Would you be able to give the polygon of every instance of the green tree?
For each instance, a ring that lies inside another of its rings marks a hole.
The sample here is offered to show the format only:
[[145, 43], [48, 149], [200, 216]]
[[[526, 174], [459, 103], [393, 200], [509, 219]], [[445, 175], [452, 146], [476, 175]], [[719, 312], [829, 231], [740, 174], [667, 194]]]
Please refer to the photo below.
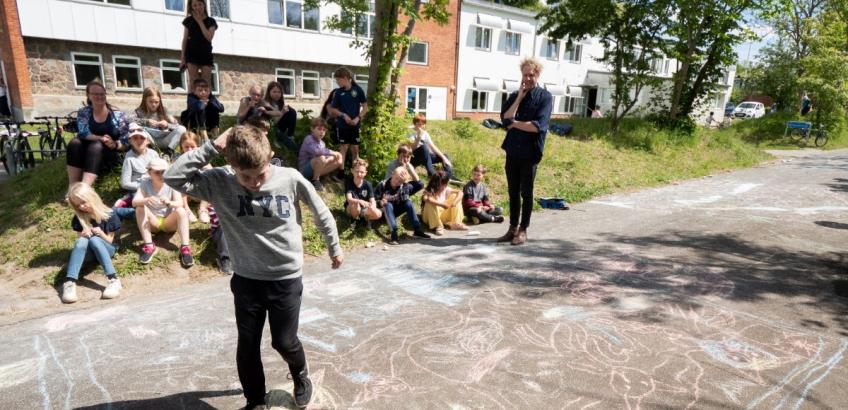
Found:
[[[369, 61], [369, 81], [367, 90], [369, 111], [363, 121], [362, 141], [366, 147], [365, 156], [373, 165], [383, 164], [394, 155], [395, 142], [402, 137], [404, 128], [399, 126], [394, 114], [397, 107], [397, 87], [416, 22], [423, 20], [431, 20], [441, 24], [446, 24], [450, 15], [447, 9], [448, 0], [374, 0], [328, 0], [327, 3], [335, 3], [344, 11], [339, 15], [330, 16], [325, 23], [327, 30], [352, 31], [355, 35], [352, 46], [362, 48]], [[363, 33], [368, 17], [364, 13], [374, 10], [375, 16], [371, 33]], [[320, 0], [308, 0], [305, 7], [317, 7]], [[400, 30], [401, 16], [406, 16], [407, 24]], [[372, 39], [366, 38], [373, 33]]]
[[653, 59], [661, 57], [664, 44], [663, 29], [670, 14], [669, 2], [662, 0], [556, 0], [548, 2], [548, 6], [538, 14], [543, 23], [539, 30], [553, 39], [565, 39], [570, 46], [573, 41], [589, 36], [597, 37], [604, 48], [604, 55], [596, 60], [607, 65], [611, 73], [611, 84], [614, 88], [612, 96], [611, 126], [613, 130], [617, 130], [622, 118], [631, 112], [643, 90], [660, 85], [661, 81], [653, 72], [650, 64]]
[[808, 47], [808, 54], [800, 60], [804, 71], [798, 80], [799, 86], [809, 94], [814, 103], [813, 115], [815, 121], [834, 128], [842, 125], [848, 108], [848, 22], [844, 19], [846, 8], [843, 1], [834, 1], [815, 20], [812, 29], [816, 35], [806, 40]]
[[671, 40], [667, 49], [668, 55], [678, 60], [678, 69], [673, 76], [673, 84], [668, 100], [670, 105], [668, 109], [669, 118], [673, 122], [681, 118], [688, 118], [693, 111], [697, 102], [716, 90], [716, 85], [723, 76], [725, 71], [735, 63], [736, 57], [734, 47], [751, 36], [745, 29], [746, 22], [745, 13], [761, 6], [761, 0], [709, 0], [705, 1], [687, 0], [674, 0], [675, 19], [669, 19], [667, 33]]

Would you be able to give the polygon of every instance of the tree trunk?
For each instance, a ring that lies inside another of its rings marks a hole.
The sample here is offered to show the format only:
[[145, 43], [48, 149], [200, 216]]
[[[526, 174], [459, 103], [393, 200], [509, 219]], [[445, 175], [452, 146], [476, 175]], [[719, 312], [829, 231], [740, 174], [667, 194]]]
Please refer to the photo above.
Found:
[[[409, 43], [404, 43], [401, 47], [396, 65], [393, 69], [392, 72], [390, 84], [389, 98], [393, 100], [397, 99], [398, 95], [397, 85], [398, 86], [402, 70], [406, 60], [409, 48]], [[408, 23], [403, 32], [404, 38], [410, 38], [418, 18], [410, 16]], [[420, 10], [422, 0], [415, 0], [413, 7], [416, 12]]]

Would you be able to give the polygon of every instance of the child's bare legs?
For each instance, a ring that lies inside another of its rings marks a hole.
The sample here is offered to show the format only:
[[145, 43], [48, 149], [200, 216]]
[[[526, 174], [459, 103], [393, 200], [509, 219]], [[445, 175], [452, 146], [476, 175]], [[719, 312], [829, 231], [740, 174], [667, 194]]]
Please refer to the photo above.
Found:
[[162, 230], [165, 232], [178, 232], [182, 246], [185, 246], [189, 244], [189, 219], [187, 210], [182, 207], [173, 210], [164, 220], [162, 226]]
[[349, 144], [341, 144], [339, 147], [339, 151], [341, 158], [340, 157], [341, 162], [342, 166], [341, 164], [340, 170], [344, 171], [344, 166], [347, 153], [350, 146]]
[[201, 200], [199, 204], [198, 218], [202, 223], [206, 224], [210, 223], [210, 218], [208, 209], [209, 205], [208, 201]]
[[[200, 72], [200, 77], [204, 79], [209, 85], [210, 89], [212, 89], [213, 85], [211, 78], [211, 76], [212, 66], [199, 66]], [[192, 84], [194, 83], [189, 83]]]
[[152, 229], [157, 226], [158, 220], [154, 214], [148, 210], [146, 206], [136, 207], [136, 220], [140, 235], [142, 238], [143, 244], [152, 244]]
[[359, 152], [359, 145], [351, 145], [350, 147], [351, 153], [353, 156], [353, 160], [355, 160], [360, 159]]
[[197, 221], [197, 217], [193, 212], [190, 207], [189, 201], [189, 197], [187, 195], [183, 195], [182, 200], [183, 204], [182, 209], [183, 207], [186, 211], [189, 219], [190, 224]]
[[354, 219], [358, 219], [361, 215], [360, 211], [360, 207], [359, 203], [349, 202], [346, 208], [346, 212]]
[[313, 170], [312, 175], [312, 180], [319, 180], [321, 176], [328, 174], [333, 171], [342, 167], [343, 161], [343, 154], [337, 152], [333, 152], [332, 155], [326, 156], [319, 156], [312, 159], [311, 164]]
[[186, 63], [188, 74], [188, 85], [189, 89], [192, 89], [194, 82], [199, 76], [198, 72], [200, 67], [198, 65], [191, 63]]
[[382, 212], [378, 209], [375, 207], [370, 207], [366, 212], [366, 218], [369, 220], [378, 220], [382, 218]]

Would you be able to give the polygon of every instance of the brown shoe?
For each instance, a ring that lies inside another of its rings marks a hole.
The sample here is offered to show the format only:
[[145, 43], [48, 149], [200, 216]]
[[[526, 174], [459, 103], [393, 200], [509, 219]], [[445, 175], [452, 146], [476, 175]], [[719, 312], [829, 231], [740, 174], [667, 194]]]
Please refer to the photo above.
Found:
[[512, 241], [515, 236], [515, 232], [517, 228], [513, 226], [510, 226], [507, 232], [502, 236], [497, 239], [496, 242], [508, 242]]
[[511, 242], [512, 245], [523, 245], [527, 240], [526, 230], [523, 228], [519, 228], [517, 232]]

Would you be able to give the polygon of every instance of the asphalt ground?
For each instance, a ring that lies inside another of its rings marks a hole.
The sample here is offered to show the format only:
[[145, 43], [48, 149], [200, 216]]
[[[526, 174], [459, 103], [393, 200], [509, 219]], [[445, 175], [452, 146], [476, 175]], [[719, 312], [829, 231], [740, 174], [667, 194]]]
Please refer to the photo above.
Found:
[[[332, 271], [325, 256], [306, 265], [300, 331], [316, 387], [312, 408], [432, 409], [517, 408], [630, 408], [846, 408], [848, 393], [848, 297], [838, 295], [847, 281], [845, 251], [848, 236], [848, 150], [785, 152], [768, 165], [631, 193], [608, 196], [561, 211], [534, 213], [527, 246], [495, 244], [505, 225], [482, 225], [478, 237], [455, 232], [430, 240], [405, 239], [399, 247], [378, 246], [351, 252], [340, 270]], [[235, 367], [236, 331], [228, 279], [224, 278], [148, 296], [132, 296], [0, 327], [0, 408], [123, 408], [178, 409], [237, 408], [244, 405]], [[265, 339], [262, 347], [271, 405], [292, 407], [286, 365]]]

